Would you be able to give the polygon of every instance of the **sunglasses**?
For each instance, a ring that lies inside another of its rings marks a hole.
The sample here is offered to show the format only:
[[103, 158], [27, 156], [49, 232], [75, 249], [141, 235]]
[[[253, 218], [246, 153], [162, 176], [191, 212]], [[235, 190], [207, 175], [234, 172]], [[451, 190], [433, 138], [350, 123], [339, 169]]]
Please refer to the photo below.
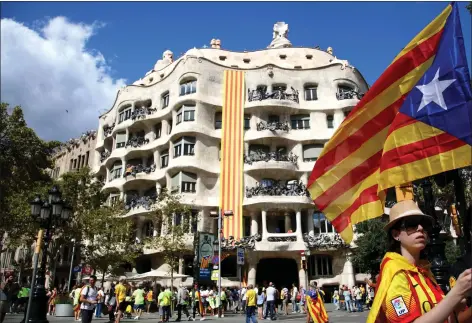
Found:
[[401, 229], [405, 230], [408, 235], [410, 235], [418, 231], [418, 228], [420, 224], [423, 229], [423, 231], [427, 232], [431, 232], [433, 227], [433, 223], [432, 222], [429, 218], [420, 216], [411, 216], [413, 217], [408, 217], [403, 219], [401, 225]]

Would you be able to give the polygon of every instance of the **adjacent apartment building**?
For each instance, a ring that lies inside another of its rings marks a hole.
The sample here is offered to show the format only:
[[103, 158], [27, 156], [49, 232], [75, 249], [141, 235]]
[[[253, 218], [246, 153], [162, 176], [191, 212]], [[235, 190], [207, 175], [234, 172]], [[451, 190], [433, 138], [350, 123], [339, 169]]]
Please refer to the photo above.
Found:
[[[242, 180], [242, 214], [235, 214], [240, 237], [247, 248], [242, 278], [248, 283], [274, 282], [279, 286], [315, 280], [329, 292], [340, 284], [353, 285], [365, 277], [357, 272], [348, 258], [350, 247], [345, 246], [323, 214], [317, 211], [306, 190], [308, 177], [324, 145], [367, 90], [368, 85], [360, 72], [346, 61], [338, 59], [331, 48], [293, 47], [288, 38], [288, 25], [278, 22], [274, 25], [272, 41], [266, 49], [253, 51], [235, 52], [221, 47], [221, 40], [213, 39], [209, 48], [192, 48], [176, 61], [169, 49], [143, 78], [120, 90], [110, 110], [100, 117], [93, 168], [97, 176], [105, 180], [104, 190], [109, 196], [110, 202], [121, 198], [129, 209], [128, 215], [136, 223], [137, 239], [162, 233], [162, 228], [144, 218], [161, 187], [180, 192], [184, 202], [191, 206], [199, 220], [197, 227], [189, 227], [189, 237], [197, 230], [217, 234], [217, 221], [210, 215], [219, 209], [222, 178], [227, 175], [222, 167], [221, 142], [231, 123], [231, 117], [224, 126], [223, 111], [232, 89], [228, 87], [225, 71], [243, 71], [242, 98], [240, 104], [244, 110], [241, 156], [225, 155], [243, 160], [241, 176]], [[239, 285], [236, 270], [235, 242], [227, 235], [222, 271], [223, 285]], [[163, 263], [156, 250], [145, 250], [134, 268], [139, 273], [160, 267]], [[179, 273], [192, 275], [193, 252], [182, 256]], [[301, 264], [302, 257], [306, 257], [308, 265], [306, 271]], [[183, 282], [191, 284], [191, 277]]]

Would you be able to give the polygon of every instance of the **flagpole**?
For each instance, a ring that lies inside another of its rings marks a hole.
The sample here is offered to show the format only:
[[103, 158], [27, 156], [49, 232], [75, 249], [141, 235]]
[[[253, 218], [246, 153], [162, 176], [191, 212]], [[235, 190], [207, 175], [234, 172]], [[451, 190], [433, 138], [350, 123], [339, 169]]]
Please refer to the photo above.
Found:
[[430, 177], [427, 177], [423, 180], [421, 185], [423, 189], [424, 205], [425, 213], [433, 217], [435, 221], [433, 227], [432, 232], [429, 233], [430, 241], [426, 250], [429, 261], [432, 263], [431, 270], [439, 286], [440, 286], [444, 293], [447, 293], [448, 289], [449, 267], [447, 264], [445, 256], [445, 244], [440, 234], [441, 228], [435, 210], [434, 198], [432, 188], [432, 183]]

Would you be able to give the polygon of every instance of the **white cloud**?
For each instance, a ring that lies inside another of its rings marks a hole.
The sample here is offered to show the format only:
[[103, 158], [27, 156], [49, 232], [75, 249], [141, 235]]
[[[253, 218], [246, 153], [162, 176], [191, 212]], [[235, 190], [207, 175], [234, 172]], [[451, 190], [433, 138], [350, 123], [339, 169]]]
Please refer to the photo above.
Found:
[[105, 58], [101, 53], [87, 47], [87, 42], [102, 25], [98, 24], [87, 25], [70, 22], [65, 17], [56, 17], [33, 29], [11, 19], [1, 19], [0, 69], [1, 75], [1, 101], [8, 103], [12, 106], [21, 105], [28, 125], [34, 129], [41, 138], [49, 140], [55, 139], [64, 141], [72, 137], [77, 137], [84, 131], [98, 128], [98, 114], [110, 108], [114, 101], [118, 89], [125, 84], [125, 79], [114, 79], [111, 75], [111, 69]]

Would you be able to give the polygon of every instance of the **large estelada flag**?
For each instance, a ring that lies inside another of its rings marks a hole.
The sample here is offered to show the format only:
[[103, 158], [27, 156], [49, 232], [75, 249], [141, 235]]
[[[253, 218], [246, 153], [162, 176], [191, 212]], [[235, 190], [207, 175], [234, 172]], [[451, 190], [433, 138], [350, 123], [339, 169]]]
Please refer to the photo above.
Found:
[[317, 295], [317, 297], [314, 301], [310, 296], [305, 296], [308, 311], [314, 323], [325, 323], [329, 322], [328, 314], [324, 305], [323, 299], [318, 291], [316, 291]]
[[451, 3], [405, 47], [352, 111], [325, 146], [313, 169], [308, 182], [308, 187], [315, 204], [326, 216], [345, 241], [351, 242], [353, 235], [352, 225], [382, 215], [386, 189], [439, 173], [472, 165], [472, 93], [458, 9], [456, 3]]

